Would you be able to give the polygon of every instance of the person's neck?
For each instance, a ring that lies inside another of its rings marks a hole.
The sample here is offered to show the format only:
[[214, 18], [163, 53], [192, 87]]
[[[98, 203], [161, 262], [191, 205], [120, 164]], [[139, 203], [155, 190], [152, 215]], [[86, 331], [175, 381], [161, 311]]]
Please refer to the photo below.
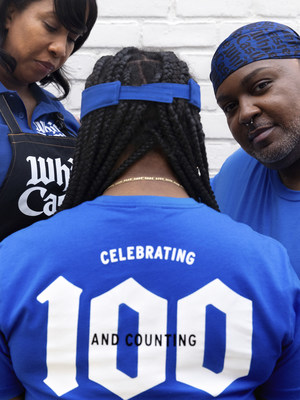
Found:
[[189, 197], [184, 188], [180, 184], [180, 183], [165, 160], [159, 153], [151, 152], [138, 161], [132, 166], [109, 187], [105, 191], [102, 195], [123, 196], [158, 196], [184, 198]]
[[15, 91], [19, 94], [25, 93], [29, 91], [29, 84], [26, 82], [22, 82], [15, 78], [15, 76], [11, 73], [5, 70], [4, 67], [0, 67], [0, 79], [1, 83], [5, 86], [6, 89]]
[[29, 127], [31, 127], [31, 119], [33, 112], [34, 108], [36, 107], [37, 101], [34, 96], [30, 88], [30, 84], [18, 81], [12, 74], [5, 71], [1, 67], [0, 72], [0, 80], [3, 85], [9, 90], [13, 90], [17, 92], [19, 96], [22, 100], [26, 109]]
[[300, 159], [288, 167], [278, 171], [280, 178], [283, 184], [288, 188], [296, 191], [300, 191]]

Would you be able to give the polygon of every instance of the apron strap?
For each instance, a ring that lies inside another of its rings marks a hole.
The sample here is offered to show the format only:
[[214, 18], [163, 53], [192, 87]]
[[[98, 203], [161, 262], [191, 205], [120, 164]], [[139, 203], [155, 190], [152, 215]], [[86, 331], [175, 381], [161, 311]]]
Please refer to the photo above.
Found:
[[7, 102], [4, 94], [0, 94], [0, 112], [2, 115], [6, 123], [9, 128], [11, 133], [14, 134], [21, 133], [22, 131], [13, 114]]

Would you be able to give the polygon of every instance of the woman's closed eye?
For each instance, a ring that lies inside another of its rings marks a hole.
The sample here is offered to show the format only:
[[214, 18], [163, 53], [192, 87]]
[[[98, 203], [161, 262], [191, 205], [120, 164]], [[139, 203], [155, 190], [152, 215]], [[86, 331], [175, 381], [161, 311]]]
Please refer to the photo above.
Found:
[[55, 32], [59, 29], [57, 27], [52, 24], [47, 23], [49, 22], [44, 22], [44, 24], [46, 28], [49, 32]]

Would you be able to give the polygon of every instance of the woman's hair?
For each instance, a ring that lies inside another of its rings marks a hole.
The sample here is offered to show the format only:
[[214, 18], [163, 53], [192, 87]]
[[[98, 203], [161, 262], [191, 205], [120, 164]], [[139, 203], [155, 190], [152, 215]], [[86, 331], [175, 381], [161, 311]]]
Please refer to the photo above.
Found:
[[[73, 169], [62, 209], [70, 208], [84, 201], [90, 200], [101, 194], [133, 164], [151, 150], [158, 151], [164, 154], [179, 181], [184, 187], [190, 197], [202, 202], [213, 208], [219, 210], [210, 184], [204, 137], [198, 109], [186, 100], [180, 99], [174, 99], [172, 104], [134, 100], [121, 100], [118, 105], [98, 109], [87, 114], [83, 119], [76, 145]], [[134, 48], [125, 48], [113, 56], [105, 56], [100, 58], [95, 65], [93, 72], [87, 79], [86, 88], [102, 83], [111, 82], [119, 80], [123, 85], [138, 86], [143, 84], [163, 82], [170, 83], [187, 84], [191, 77], [186, 63], [178, 59], [173, 52], [157, 52], [145, 51]], [[129, 151], [129, 157], [119, 165], [120, 157]]]
[[[96, 0], [53, 0], [56, 14], [59, 21], [67, 30], [74, 32], [83, 32], [83, 34], [76, 40], [72, 54], [78, 50], [84, 43], [88, 37], [92, 28], [96, 22], [97, 16], [97, 4]], [[20, 11], [25, 10], [31, 3], [41, 1], [39, 0], [0, 0], [0, 64], [9, 71], [13, 71], [16, 66], [16, 60], [6, 52], [2, 48], [6, 35], [6, 29], [5, 27], [8, 8], [12, 5]], [[42, 85], [46, 85], [52, 83], [56, 85], [64, 94], [59, 98], [62, 99], [66, 97], [70, 91], [70, 85], [68, 79], [63, 70], [63, 66], [40, 81]], [[88, 10], [88, 14], [86, 14], [86, 10]]]

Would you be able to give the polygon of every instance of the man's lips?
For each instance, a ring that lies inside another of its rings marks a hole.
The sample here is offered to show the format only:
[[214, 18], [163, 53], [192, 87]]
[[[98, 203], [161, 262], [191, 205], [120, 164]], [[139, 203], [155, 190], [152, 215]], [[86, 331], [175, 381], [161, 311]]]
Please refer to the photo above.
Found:
[[270, 126], [261, 126], [255, 127], [255, 126], [250, 129], [249, 130], [248, 137], [250, 142], [257, 143], [258, 143], [267, 138], [273, 130], [274, 126], [272, 125], [268, 125]]

